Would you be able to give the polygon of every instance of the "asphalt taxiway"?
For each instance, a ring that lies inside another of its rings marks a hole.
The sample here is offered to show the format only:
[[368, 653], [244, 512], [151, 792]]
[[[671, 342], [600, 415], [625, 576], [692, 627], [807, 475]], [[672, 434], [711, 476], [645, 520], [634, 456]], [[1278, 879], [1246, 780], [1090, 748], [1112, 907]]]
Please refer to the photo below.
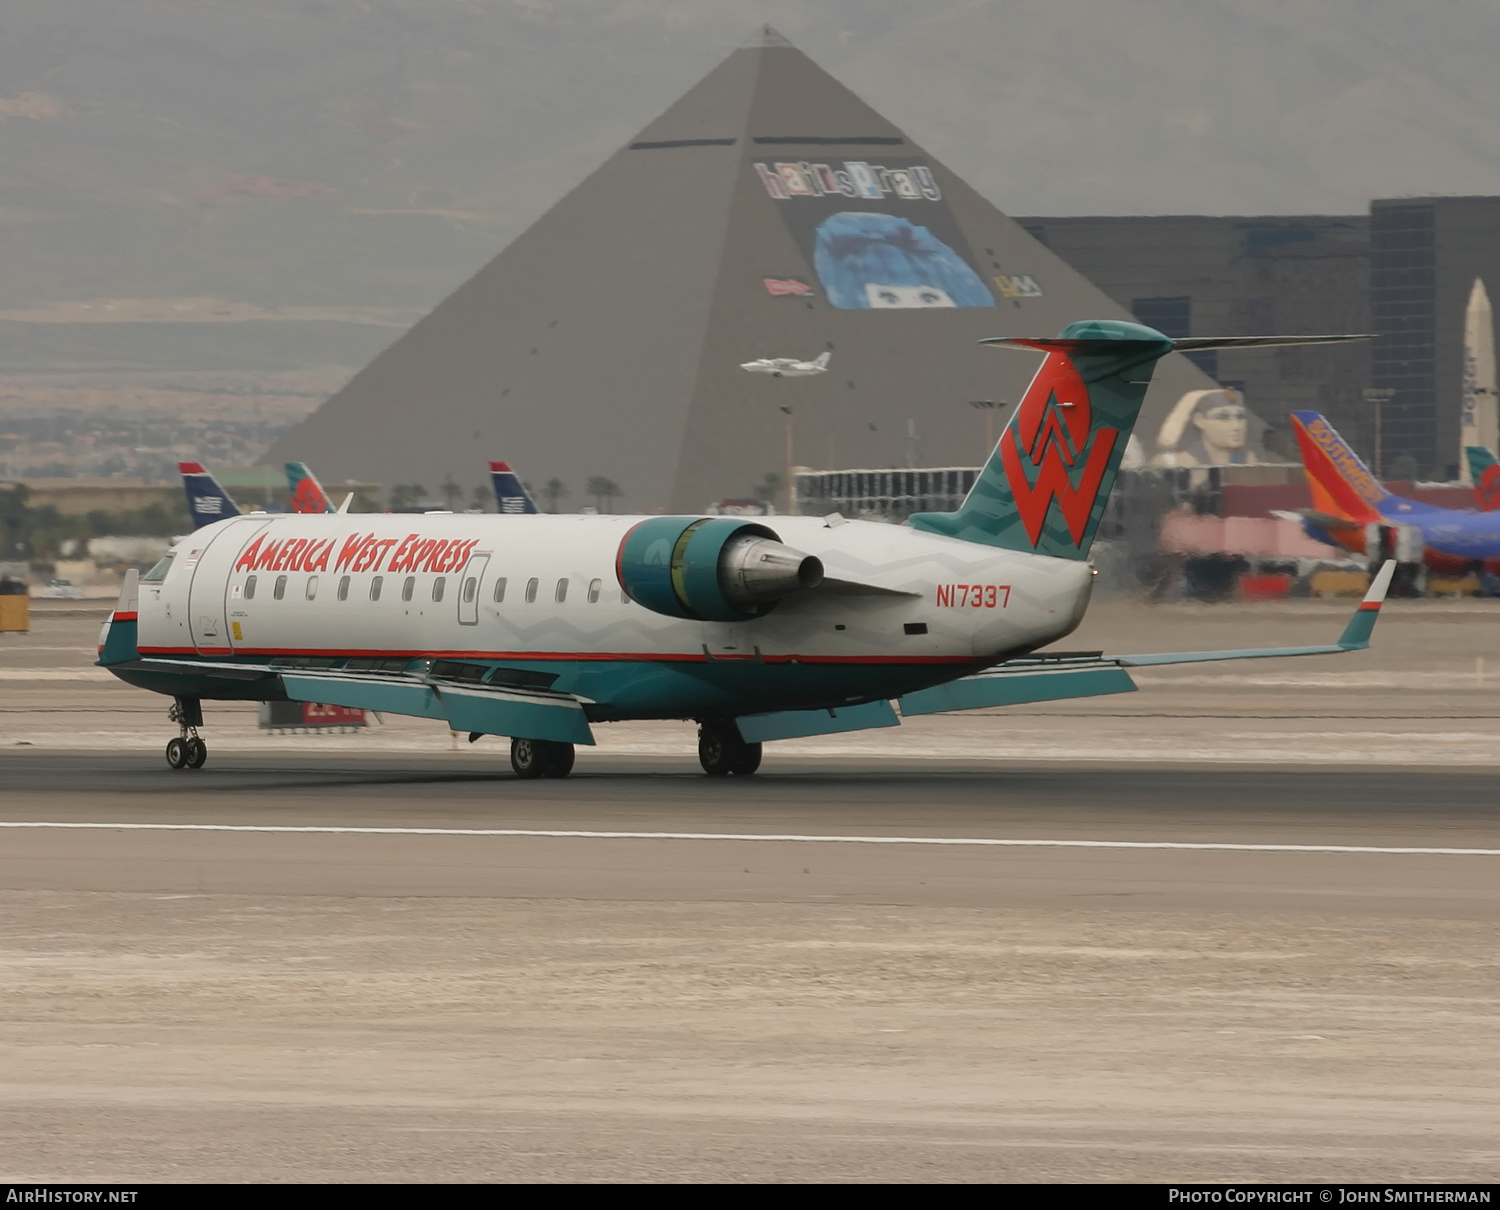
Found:
[[[658, 723], [607, 729], [568, 781], [517, 782], [496, 740], [470, 747], [436, 727], [392, 721], [368, 734], [312, 738], [259, 733], [244, 706], [210, 711], [210, 764], [196, 773], [165, 768], [161, 703], [91, 676], [80, 621], [56, 620], [0, 652], [0, 1178], [28, 1180], [787, 1179], [1490, 1180], [1500, 1163], [1500, 959], [1493, 944], [1500, 917], [1500, 680], [1479, 664], [1492, 627], [1468, 607], [1408, 612], [1371, 657], [1164, 678], [1139, 694], [1011, 714], [918, 720], [897, 730], [773, 747], [756, 778], [711, 780], [696, 770], [689, 727]], [[1147, 615], [1150, 646], [1196, 646], [1228, 625], [1237, 644], [1280, 629], [1314, 642], [1345, 610], [1294, 605], [1285, 613], [1180, 610]]]

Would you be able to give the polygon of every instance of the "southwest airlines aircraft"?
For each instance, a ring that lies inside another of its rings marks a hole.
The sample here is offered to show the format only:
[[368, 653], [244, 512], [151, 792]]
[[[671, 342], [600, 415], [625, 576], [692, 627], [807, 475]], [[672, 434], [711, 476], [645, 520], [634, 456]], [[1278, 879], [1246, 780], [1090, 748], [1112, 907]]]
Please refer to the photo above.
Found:
[[1360, 553], [1365, 550], [1367, 524], [1412, 526], [1421, 530], [1426, 565], [1436, 571], [1463, 574], [1477, 563], [1500, 559], [1500, 513], [1446, 509], [1392, 494], [1378, 480], [1319, 412], [1297, 411], [1290, 413], [1312, 495], [1312, 513], [1304, 521], [1304, 529], [1316, 540]]
[[[1129, 667], [1230, 659], [1341, 653], [1366, 648], [1395, 564], [1387, 563], [1337, 642], [1316, 646], [1117, 656], [1042, 652], [1080, 624], [1095, 575], [1087, 556], [1156, 361], [1171, 350], [1278, 343], [1270, 338], [1172, 339], [1132, 322], [1070, 323], [1058, 337], [988, 341], [1046, 355], [969, 496], [956, 512], [916, 514], [902, 526], [819, 517], [539, 515], [247, 515], [222, 521], [187, 536], [139, 582], [132, 571], [101, 635], [99, 663], [130, 684], [172, 697], [180, 734], [166, 746], [172, 768], [203, 765], [201, 700], [298, 700], [430, 717], [457, 731], [510, 737], [512, 767], [520, 777], [565, 776], [598, 724], [627, 719], [684, 719], [698, 723], [700, 764], [711, 775], [754, 773], [764, 741], [898, 725], [901, 716], [1133, 691]], [[1342, 338], [1292, 337], [1285, 344]]]

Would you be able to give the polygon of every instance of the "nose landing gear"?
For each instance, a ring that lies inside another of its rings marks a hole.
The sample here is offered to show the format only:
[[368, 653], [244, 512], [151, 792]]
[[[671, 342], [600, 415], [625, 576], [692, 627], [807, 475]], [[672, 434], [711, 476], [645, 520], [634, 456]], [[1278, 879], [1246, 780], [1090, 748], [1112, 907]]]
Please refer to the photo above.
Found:
[[168, 714], [169, 720], [179, 724], [180, 736], [168, 741], [165, 751], [167, 763], [173, 770], [201, 768], [206, 760], [207, 748], [196, 729], [202, 725], [201, 699], [196, 698], [177, 698]]

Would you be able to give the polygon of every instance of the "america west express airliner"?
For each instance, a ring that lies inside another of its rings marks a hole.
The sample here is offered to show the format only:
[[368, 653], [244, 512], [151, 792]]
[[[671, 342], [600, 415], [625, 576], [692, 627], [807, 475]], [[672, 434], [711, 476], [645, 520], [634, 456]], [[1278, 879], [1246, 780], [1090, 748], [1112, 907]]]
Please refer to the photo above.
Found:
[[132, 572], [101, 637], [99, 663], [130, 684], [172, 697], [179, 734], [166, 745], [172, 768], [203, 765], [202, 700], [298, 700], [433, 718], [462, 733], [510, 737], [512, 766], [519, 777], [565, 776], [597, 724], [626, 719], [694, 719], [702, 767], [711, 775], [752, 774], [768, 740], [898, 725], [900, 716], [1133, 691], [1131, 666], [1345, 652], [1366, 647], [1394, 564], [1386, 564], [1339, 640], [1329, 645], [1146, 655], [1049, 654], [1041, 650], [1077, 627], [1088, 605], [1094, 572], [1086, 559], [1156, 361], [1171, 350], [1273, 342], [1255, 338], [1172, 340], [1149, 328], [1116, 320], [1070, 323], [1057, 338], [989, 341], [1046, 356], [964, 505], [954, 512], [916, 514], [901, 526], [824, 517], [536, 515], [243, 515], [216, 522], [186, 537], [137, 583]]

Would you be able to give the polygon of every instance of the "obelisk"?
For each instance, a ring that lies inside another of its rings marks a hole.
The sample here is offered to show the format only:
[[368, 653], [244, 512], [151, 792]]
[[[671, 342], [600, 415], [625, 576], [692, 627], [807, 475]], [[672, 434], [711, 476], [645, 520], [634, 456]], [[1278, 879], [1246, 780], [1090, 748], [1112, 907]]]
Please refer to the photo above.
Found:
[[1475, 278], [1466, 311], [1464, 345], [1463, 390], [1459, 456], [1458, 460], [1462, 482], [1472, 482], [1466, 450], [1467, 446], [1481, 446], [1496, 454], [1500, 437], [1500, 409], [1497, 405], [1496, 365], [1494, 346], [1493, 312], [1483, 281]]

